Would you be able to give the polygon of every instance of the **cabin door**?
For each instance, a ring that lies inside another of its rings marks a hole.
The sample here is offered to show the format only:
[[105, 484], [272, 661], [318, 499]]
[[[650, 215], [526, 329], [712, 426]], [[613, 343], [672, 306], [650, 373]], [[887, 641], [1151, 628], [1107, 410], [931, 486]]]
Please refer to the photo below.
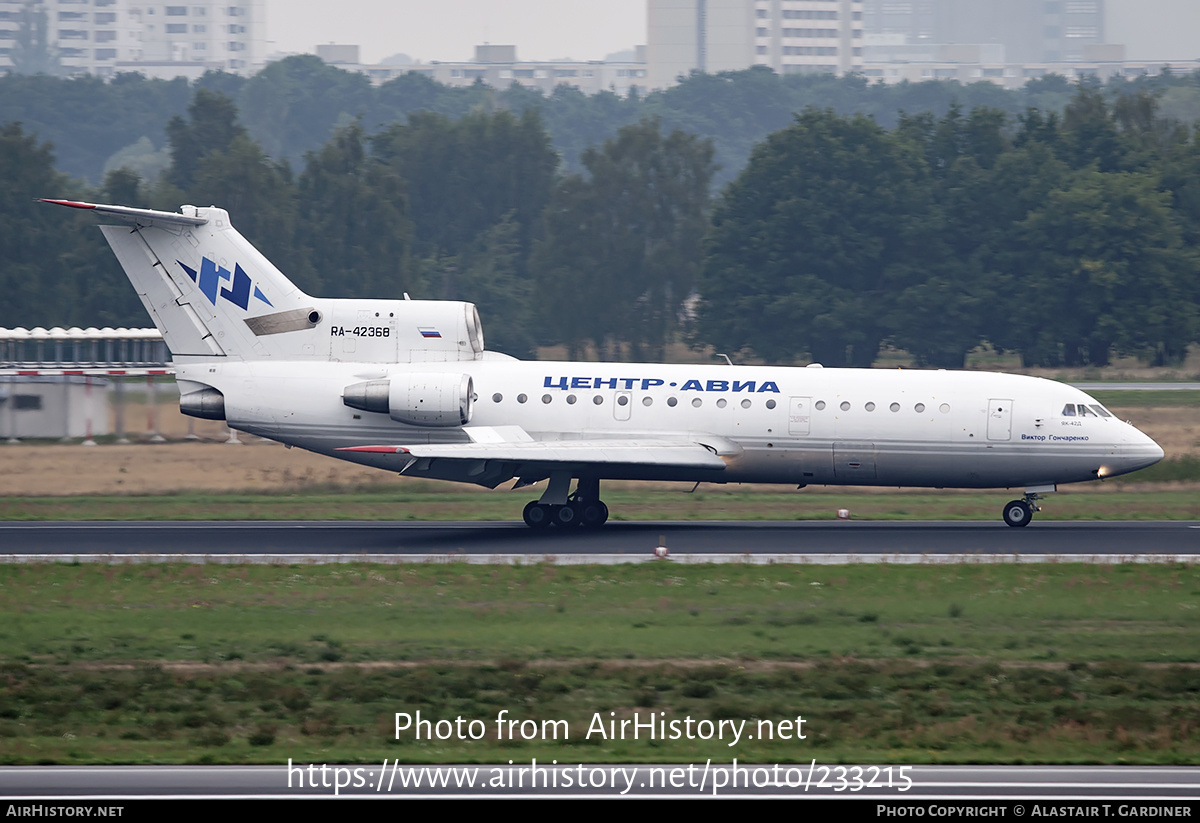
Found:
[[988, 441], [1008, 441], [1011, 437], [1012, 399], [990, 399], [989, 403], [988, 420]]
[[810, 435], [811, 405], [811, 397], [791, 397], [789, 408], [789, 434], [805, 436]]

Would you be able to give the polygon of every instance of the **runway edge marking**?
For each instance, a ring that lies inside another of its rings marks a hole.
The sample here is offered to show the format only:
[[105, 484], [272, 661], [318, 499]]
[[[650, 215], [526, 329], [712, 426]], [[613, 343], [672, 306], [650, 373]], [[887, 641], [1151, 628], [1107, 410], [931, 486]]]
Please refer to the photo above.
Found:
[[382, 553], [313, 553], [291, 554], [270, 553], [200, 554], [159, 553], [121, 554], [84, 554], [18, 553], [0, 555], [0, 564], [66, 563], [133, 564], [177, 563], [235, 565], [311, 565], [370, 563], [387, 565], [465, 563], [471, 565], [614, 565], [653, 562], [686, 564], [805, 565], [891, 564], [900, 565], [1000, 564], [1011, 563], [1076, 563], [1100, 565], [1133, 563], [1146, 564], [1200, 564], [1200, 554], [1155, 553], [1101, 554], [995, 553], [912, 554], [758, 553], [673, 553], [667, 558], [656, 557], [651, 551], [635, 553], [578, 554], [572, 553], [515, 554], [421, 553], [404, 554]]

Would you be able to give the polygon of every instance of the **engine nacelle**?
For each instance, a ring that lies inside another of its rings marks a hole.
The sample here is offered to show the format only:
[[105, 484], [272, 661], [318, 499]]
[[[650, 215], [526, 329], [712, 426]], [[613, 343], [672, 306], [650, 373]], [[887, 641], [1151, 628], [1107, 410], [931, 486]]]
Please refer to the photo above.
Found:
[[368, 381], [347, 386], [343, 392], [343, 403], [349, 407], [376, 413], [387, 413], [393, 420], [410, 425], [426, 427], [460, 427], [470, 422], [474, 402], [473, 380], [469, 375], [438, 373], [408, 373], [381, 380]]
[[[225, 403], [223, 394], [215, 388], [205, 387], [199, 390], [180, 394], [180, 409], [183, 414], [201, 419], [226, 420]], [[189, 381], [180, 381], [181, 386]]]

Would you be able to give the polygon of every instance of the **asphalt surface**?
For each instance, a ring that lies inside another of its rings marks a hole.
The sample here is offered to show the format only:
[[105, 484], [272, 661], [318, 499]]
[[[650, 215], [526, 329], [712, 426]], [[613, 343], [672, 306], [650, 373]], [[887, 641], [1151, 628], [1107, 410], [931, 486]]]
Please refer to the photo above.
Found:
[[525, 555], [534, 558], [549, 555], [652, 555], [657, 546], [667, 546], [671, 555], [768, 555], [822, 554], [856, 556], [897, 554], [926, 555], [950, 554], [1096, 556], [1123, 558], [1139, 555], [1191, 555], [1200, 553], [1200, 522], [1037, 522], [1025, 528], [1010, 528], [999, 522], [611, 522], [600, 530], [531, 530], [519, 523], [255, 522], [48, 522], [0, 524], [0, 556], [33, 555], [93, 555], [114, 556], [160, 554], [191, 556], [258, 555], [288, 556], [353, 555]]
[[[494, 797], [498, 796], [687, 797], [780, 796], [962, 802], [981, 798], [1101, 801], [1126, 801], [1172, 808], [1200, 797], [1200, 768], [1116, 766], [838, 766], [815, 761], [793, 764], [736, 764], [718, 762], [651, 766], [562, 763], [555, 767], [540, 763], [537, 784], [531, 786], [532, 764], [514, 759], [514, 765], [399, 767], [389, 764], [336, 765], [332, 764], [296, 764], [292, 766], [22, 767], [0, 768], [0, 798], [268, 797], [329, 796], [338, 795]], [[1122, 816], [1115, 804], [1111, 812], [1080, 816]], [[450, 786], [429, 785], [440, 780], [451, 782]]]

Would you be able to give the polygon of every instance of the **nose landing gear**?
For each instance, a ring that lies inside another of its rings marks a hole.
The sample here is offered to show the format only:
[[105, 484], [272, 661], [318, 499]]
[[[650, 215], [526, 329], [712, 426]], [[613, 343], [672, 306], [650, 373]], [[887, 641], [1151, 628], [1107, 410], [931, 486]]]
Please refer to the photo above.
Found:
[[1056, 486], [1026, 488], [1026, 493], [1022, 499], [1010, 501], [1003, 509], [1003, 518], [1006, 524], [1011, 527], [1023, 527], [1028, 525], [1031, 521], [1035, 512], [1040, 511], [1041, 507], [1037, 505], [1037, 501], [1042, 497], [1041, 492], [1051, 492], [1056, 491]]
[[1007, 525], [1011, 527], [1024, 527], [1033, 519], [1034, 507], [1023, 499], [1011, 501], [1005, 506], [1003, 513], [1003, 518]]

